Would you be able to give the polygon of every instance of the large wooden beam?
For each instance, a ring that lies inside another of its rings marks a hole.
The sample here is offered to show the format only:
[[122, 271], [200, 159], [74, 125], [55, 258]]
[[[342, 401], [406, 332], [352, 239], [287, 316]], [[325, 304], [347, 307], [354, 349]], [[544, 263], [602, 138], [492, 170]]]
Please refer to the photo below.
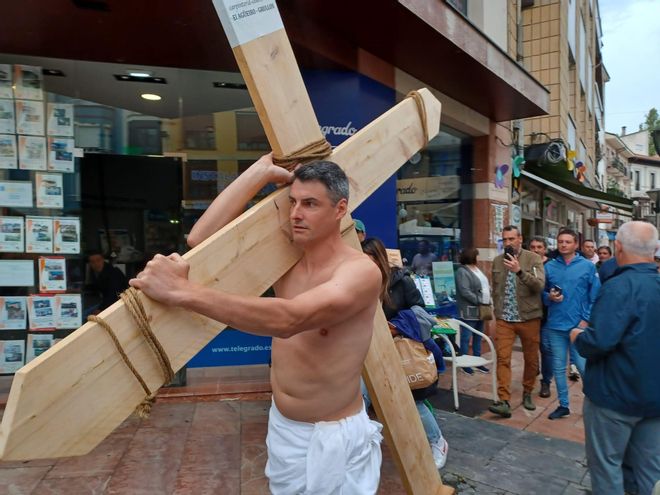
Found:
[[[118, 355], [105, 332], [98, 324], [87, 323], [58, 345], [29, 363], [16, 374], [0, 430], [0, 458], [6, 460], [29, 459], [84, 454], [93, 448], [127, 417], [143, 398], [143, 391]], [[214, 0], [275, 155], [288, 155], [322, 137], [289, 42], [278, 15], [258, 27], [262, 32], [250, 39], [230, 19], [232, 12], [225, 9], [228, 0]], [[291, 244], [288, 229], [288, 200], [286, 189], [273, 194], [184, 256], [191, 264], [190, 278], [208, 286], [240, 294], [261, 294], [294, 265], [301, 253]], [[416, 494], [449, 494], [454, 491], [442, 485], [432, 460], [414, 404], [383, 316], [379, 310], [375, 324], [375, 332], [365, 366], [365, 377], [378, 414], [385, 424], [385, 434], [408, 492]], [[348, 174], [351, 186], [350, 211], [356, 207], [439, 131], [440, 103], [426, 90], [421, 90], [427, 117], [427, 135], [423, 133], [417, 108], [411, 100], [404, 101], [356, 134], [333, 152], [330, 159], [338, 163]], [[175, 308], [167, 308], [141, 295], [153, 329], [168, 355], [174, 369], [179, 369], [225, 326], [204, 317]], [[122, 303], [118, 302], [100, 315], [114, 328], [128, 355], [152, 390], [164, 384], [160, 370]], [[359, 249], [354, 230], [348, 229], [350, 242]], [[347, 215], [342, 225], [345, 233], [352, 222]]]
[[[127, 417], [144, 398], [144, 392], [119, 356], [106, 332], [96, 323], [87, 323], [58, 344], [16, 372], [0, 429], [0, 457], [4, 460], [31, 459], [85, 454], [93, 448]], [[185, 255], [191, 266], [190, 279], [205, 285], [238, 294], [261, 294], [290, 269], [300, 256], [298, 249], [291, 243], [288, 228], [288, 188], [275, 192]], [[418, 112], [413, 100], [407, 99], [364, 128], [336, 149], [331, 156], [349, 175], [352, 190], [349, 208], [354, 209], [425, 143]], [[142, 296], [152, 327], [175, 368], [179, 369], [223, 328], [219, 323], [194, 313], [162, 305]], [[117, 302], [100, 315], [115, 329], [120, 342], [150, 388], [154, 390], [163, 385], [163, 376], [155, 358], [136, 327], [122, 302]], [[430, 138], [439, 129], [440, 103], [426, 90], [421, 90], [429, 119]]]

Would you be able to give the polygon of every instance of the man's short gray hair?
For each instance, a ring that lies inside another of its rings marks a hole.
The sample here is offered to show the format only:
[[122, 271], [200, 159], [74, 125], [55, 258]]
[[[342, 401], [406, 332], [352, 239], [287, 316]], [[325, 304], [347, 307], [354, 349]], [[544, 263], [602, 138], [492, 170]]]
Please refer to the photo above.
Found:
[[625, 251], [629, 252], [638, 256], [653, 258], [655, 252], [658, 244], [658, 231], [655, 226], [647, 222], [635, 221], [631, 221], [623, 224], [618, 230], [615, 239], [621, 243]]
[[328, 195], [334, 206], [342, 199], [349, 200], [349, 184], [348, 179], [345, 173], [338, 165], [333, 162], [325, 160], [320, 161], [315, 161], [300, 167], [294, 171], [295, 179], [303, 182], [314, 181], [318, 181], [325, 185], [328, 191]]

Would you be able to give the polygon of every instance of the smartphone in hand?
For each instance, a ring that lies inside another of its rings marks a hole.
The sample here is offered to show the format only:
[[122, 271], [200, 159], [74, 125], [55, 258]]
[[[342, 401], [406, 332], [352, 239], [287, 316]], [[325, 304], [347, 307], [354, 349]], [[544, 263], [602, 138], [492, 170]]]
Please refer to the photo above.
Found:
[[509, 255], [510, 258], [514, 258], [515, 256], [515, 251], [513, 247], [511, 246], [507, 246], [504, 248], [504, 252], [505, 256], [508, 255]]

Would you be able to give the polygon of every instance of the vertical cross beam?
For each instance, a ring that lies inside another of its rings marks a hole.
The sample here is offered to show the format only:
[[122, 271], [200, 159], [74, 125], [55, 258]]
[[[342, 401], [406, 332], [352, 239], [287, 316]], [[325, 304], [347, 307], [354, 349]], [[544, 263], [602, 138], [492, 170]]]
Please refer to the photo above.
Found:
[[[271, 146], [276, 155], [285, 156], [323, 138], [293, 52], [274, 1], [268, 0], [245, 7], [240, 0], [213, 0]], [[451, 494], [453, 489], [443, 486], [434, 464], [428, 444], [383, 313], [379, 308], [375, 319], [372, 343], [364, 366], [364, 376], [378, 416], [383, 421], [385, 437], [392, 452], [406, 490], [411, 494]], [[352, 247], [362, 250], [354, 229], [345, 239]]]

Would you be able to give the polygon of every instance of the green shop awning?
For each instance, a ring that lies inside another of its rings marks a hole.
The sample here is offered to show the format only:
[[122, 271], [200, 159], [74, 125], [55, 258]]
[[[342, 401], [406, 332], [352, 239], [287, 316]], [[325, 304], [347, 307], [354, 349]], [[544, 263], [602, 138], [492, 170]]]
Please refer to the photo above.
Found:
[[604, 204], [629, 211], [632, 211], [633, 203], [631, 199], [615, 195], [587, 187], [583, 185], [573, 177], [571, 172], [562, 164], [552, 167], [548, 166], [538, 167], [533, 165], [522, 171], [522, 175], [530, 179], [577, 200], [592, 202], [596, 203], [595, 208], [599, 208], [599, 205]]

